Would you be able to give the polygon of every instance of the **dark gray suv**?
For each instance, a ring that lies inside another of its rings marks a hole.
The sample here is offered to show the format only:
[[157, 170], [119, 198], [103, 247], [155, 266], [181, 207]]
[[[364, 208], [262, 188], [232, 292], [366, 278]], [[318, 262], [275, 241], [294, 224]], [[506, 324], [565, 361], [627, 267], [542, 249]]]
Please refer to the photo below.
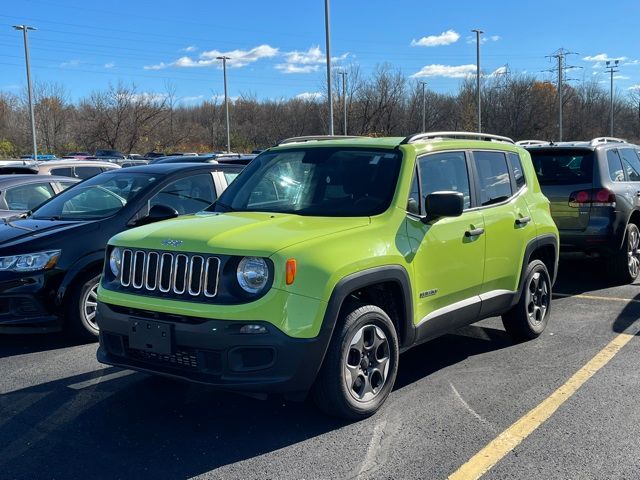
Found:
[[530, 153], [543, 192], [551, 202], [551, 212], [560, 232], [561, 254], [577, 254], [593, 257], [607, 257], [607, 270], [615, 280], [630, 283], [638, 277], [640, 268], [640, 147], [620, 139], [609, 137], [600, 137], [590, 141], [550, 143], [525, 147]]

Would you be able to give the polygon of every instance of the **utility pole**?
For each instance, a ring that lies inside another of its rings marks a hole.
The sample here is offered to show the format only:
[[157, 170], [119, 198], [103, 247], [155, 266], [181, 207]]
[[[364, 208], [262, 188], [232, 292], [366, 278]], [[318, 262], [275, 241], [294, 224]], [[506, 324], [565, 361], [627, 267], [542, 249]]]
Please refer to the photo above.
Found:
[[330, 13], [329, 0], [325, 0], [325, 23], [326, 45], [326, 57], [327, 79], [328, 102], [329, 112], [329, 135], [333, 136], [334, 134], [333, 112], [332, 89], [331, 57], [330, 50]]
[[564, 84], [565, 80], [564, 76], [564, 72], [569, 69], [580, 68], [573, 66], [566, 66], [565, 60], [567, 55], [574, 55], [578, 53], [574, 52], [570, 52], [563, 48], [561, 48], [548, 57], [556, 59], [557, 63], [556, 69], [549, 70], [552, 72], [557, 72], [558, 111], [558, 141], [563, 141], [563, 102]]
[[619, 60], [612, 61], [606, 61], [606, 69], [610, 74], [610, 136], [614, 136], [614, 80], [614, 73], [618, 72]]
[[16, 25], [12, 27], [17, 30], [21, 30], [23, 33], [24, 47], [25, 53], [26, 71], [28, 91], [28, 101], [29, 105], [32, 136], [33, 159], [37, 162], [37, 149], [36, 132], [34, 111], [33, 98], [32, 85], [30, 67], [30, 59], [28, 43], [28, 30], [36, 30], [36, 28], [26, 25]]
[[482, 133], [481, 108], [481, 104], [480, 75], [481, 77], [480, 68], [480, 35], [484, 33], [482, 30], [474, 29], [471, 31], [476, 33], [476, 53], [477, 57], [476, 72], [476, 89], [477, 111], [477, 129], [478, 133]]
[[227, 153], [231, 153], [230, 144], [230, 124], [229, 109], [228, 96], [227, 83], [226, 62], [231, 57], [223, 56], [219, 56], [215, 58], [218, 60], [222, 60], [223, 64], [224, 91], [225, 106], [226, 116], [226, 125], [227, 147]]
[[425, 88], [427, 84], [427, 82], [422, 81], [420, 82], [422, 89], [422, 132], [426, 132], [426, 103]]
[[343, 110], [343, 130], [345, 137], [347, 134], [347, 111], [346, 88], [346, 80], [347, 72], [343, 71], [339, 71], [338, 73], [342, 78], [342, 88]]

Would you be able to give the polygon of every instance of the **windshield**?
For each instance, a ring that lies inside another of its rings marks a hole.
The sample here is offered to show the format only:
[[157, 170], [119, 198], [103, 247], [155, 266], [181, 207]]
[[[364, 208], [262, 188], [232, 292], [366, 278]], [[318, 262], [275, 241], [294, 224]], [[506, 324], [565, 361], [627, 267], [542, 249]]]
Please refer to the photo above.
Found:
[[36, 210], [32, 215], [32, 219], [75, 220], [89, 220], [105, 218], [113, 215], [119, 211], [129, 202], [148, 186], [155, 182], [156, 177], [142, 173], [128, 173], [124, 175], [119, 173], [114, 174], [110, 173], [98, 175], [70, 189], [66, 190]]
[[544, 150], [533, 149], [529, 151], [531, 155], [533, 164], [536, 171], [540, 185], [568, 185], [575, 184], [592, 183], [593, 171], [593, 151], [581, 149], [575, 150], [564, 149]]
[[211, 208], [217, 211], [266, 211], [318, 216], [367, 216], [381, 213], [387, 209], [394, 195], [402, 156], [398, 151], [352, 148], [323, 148], [316, 147], [264, 153], [255, 158], [228, 188]]

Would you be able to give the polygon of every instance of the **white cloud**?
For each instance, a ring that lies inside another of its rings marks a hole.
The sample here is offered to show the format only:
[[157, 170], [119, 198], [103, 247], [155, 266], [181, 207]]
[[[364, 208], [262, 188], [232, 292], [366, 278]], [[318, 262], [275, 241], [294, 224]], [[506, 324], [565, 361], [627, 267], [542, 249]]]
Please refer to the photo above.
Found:
[[501, 40], [501, 36], [497, 35], [493, 35], [489, 37], [490, 40], [495, 42], [496, 41], [497, 41]]
[[459, 33], [453, 30], [448, 30], [438, 35], [431, 35], [423, 37], [417, 40], [413, 39], [410, 44], [410, 45], [414, 47], [420, 46], [421, 47], [428, 47], [443, 46], [452, 44], [458, 41], [460, 37]]
[[187, 96], [180, 98], [179, 102], [186, 103], [192, 103], [197, 102], [204, 99], [204, 95], [198, 95], [196, 96]]
[[627, 60], [627, 57], [610, 57], [605, 53], [601, 53], [593, 56], [587, 56], [583, 58], [584, 61], [595, 62], [600, 62], [613, 61], [617, 60], [622, 62], [623, 61]]
[[[502, 37], [498, 35], [490, 35], [492, 36], [481, 35], [480, 39], [480, 43], [483, 44], [487, 43], [489, 41], [496, 42], [502, 39]], [[475, 44], [476, 42], [476, 37], [475, 35], [471, 35], [466, 37], [466, 43], [469, 44]]]
[[296, 99], [299, 99], [307, 101], [317, 101], [323, 98], [323, 94], [320, 92], [304, 92], [295, 96]]
[[174, 61], [169, 63], [161, 62], [158, 64], [148, 66], [144, 66], [144, 70], [158, 70], [170, 67], [187, 68], [210, 67], [211, 65], [222, 69], [222, 62], [216, 58], [222, 56], [230, 57], [227, 61], [227, 66], [239, 68], [255, 62], [261, 59], [275, 57], [278, 53], [278, 49], [266, 44], [262, 44], [249, 50], [240, 50], [238, 49], [224, 52], [217, 50], [204, 51], [195, 59], [189, 56], [183, 56]]
[[[212, 95], [211, 100], [212, 100], [220, 102], [224, 102], [224, 94], [222, 94]], [[229, 101], [232, 102], [236, 102], [241, 97], [237, 96], [229, 96]]]
[[636, 91], [640, 91], [640, 84], [635, 84], [628, 88], [628, 90]]
[[115, 67], [115, 63], [113, 62], [109, 62], [105, 64], [104, 63], [104, 68], [109, 69], [113, 68]]
[[[326, 64], [326, 56], [322, 51], [319, 46], [314, 46], [305, 51], [293, 51], [285, 53], [285, 63], [276, 64], [275, 68], [283, 73], [289, 74], [294, 73], [311, 73], [319, 70], [320, 66]], [[343, 61], [349, 56], [349, 52], [331, 59], [332, 63]]]
[[621, 75], [614, 75], [613, 78], [617, 80], [629, 80], [630, 78], [629, 76]]
[[73, 68], [79, 66], [81, 63], [81, 61], [77, 59], [71, 59], [71, 60], [64, 62], [62, 62], [59, 66], [62, 68]]
[[128, 95], [132, 101], [141, 101], [145, 102], [156, 103], [161, 102], [167, 98], [167, 93], [149, 92], [138, 92], [140, 93], [135, 93]]
[[432, 77], [463, 78], [475, 73], [476, 69], [476, 65], [470, 64], [454, 66], [435, 64], [425, 66], [418, 72], [410, 76], [413, 78]]
[[195, 45], [191, 45], [186, 47], [182, 49], [181, 50], [181, 51], [188, 52], [193, 52], [197, 50], [197, 46]]
[[507, 74], [508, 72], [508, 68], [505, 64], [505, 66], [498, 67], [497, 69], [492, 72], [489, 76], [493, 77]]

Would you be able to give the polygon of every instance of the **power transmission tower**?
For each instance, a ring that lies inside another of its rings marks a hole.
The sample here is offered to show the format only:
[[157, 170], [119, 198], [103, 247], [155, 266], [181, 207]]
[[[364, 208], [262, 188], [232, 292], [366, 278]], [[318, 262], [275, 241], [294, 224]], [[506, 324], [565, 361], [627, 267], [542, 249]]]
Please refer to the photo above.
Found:
[[557, 67], [546, 71], [557, 73], [558, 110], [558, 132], [559, 136], [558, 141], [562, 141], [563, 137], [563, 94], [565, 78], [565, 71], [581, 67], [566, 65], [566, 57], [569, 55], [576, 55], [579, 53], [569, 51], [563, 48], [561, 48], [546, 57], [557, 61]]

